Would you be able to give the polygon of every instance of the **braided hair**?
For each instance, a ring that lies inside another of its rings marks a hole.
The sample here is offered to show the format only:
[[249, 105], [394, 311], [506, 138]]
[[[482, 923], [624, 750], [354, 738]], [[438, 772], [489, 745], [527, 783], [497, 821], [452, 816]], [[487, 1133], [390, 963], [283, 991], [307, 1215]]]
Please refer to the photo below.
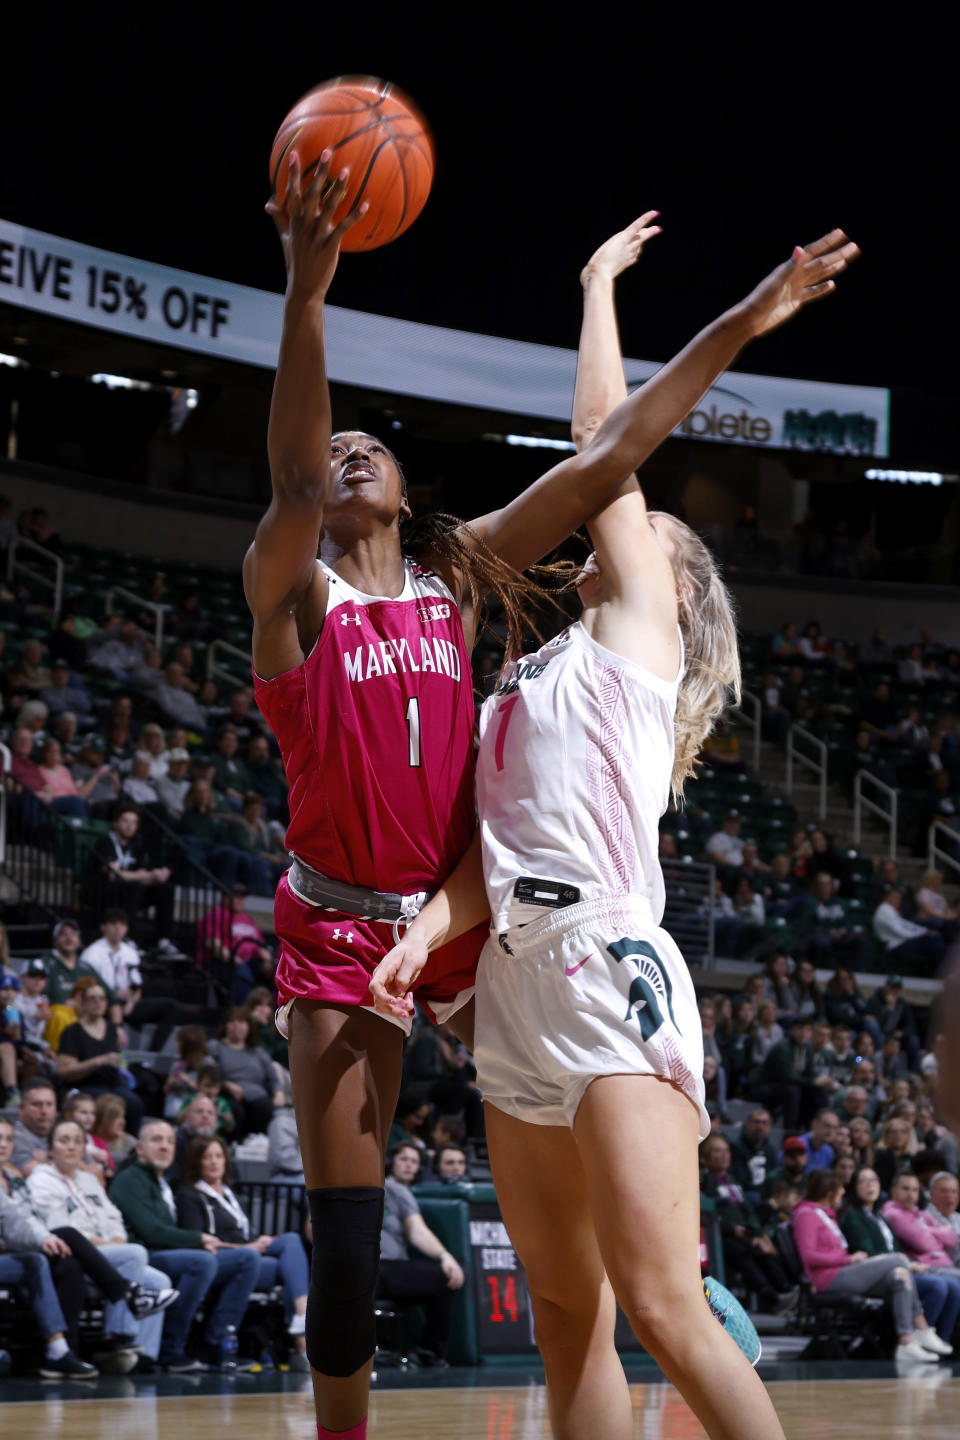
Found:
[[446, 562], [464, 577], [477, 618], [477, 638], [489, 628], [487, 622], [487, 600], [493, 594], [502, 606], [507, 626], [505, 659], [515, 658], [523, 652], [525, 635], [532, 629], [539, 640], [540, 636], [531, 614], [550, 596], [532, 578], [518, 572], [494, 553], [485, 542], [468, 524], [449, 514], [438, 512], [402, 524], [400, 534], [403, 553], [419, 563]]

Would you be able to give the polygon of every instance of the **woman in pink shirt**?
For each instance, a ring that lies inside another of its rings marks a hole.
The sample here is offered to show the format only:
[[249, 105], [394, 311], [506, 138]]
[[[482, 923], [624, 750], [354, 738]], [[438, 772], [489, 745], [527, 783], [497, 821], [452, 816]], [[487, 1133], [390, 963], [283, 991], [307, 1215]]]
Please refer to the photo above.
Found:
[[39, 770], [44, 782], [43, 789], [37, 792], [39, 798], [61, 814], [83, 817], [88, 815], [87, 798], [109, 767], [104, 765], [95, 770], [88, 779], [78, 785], [62, 759], [62, 751], [58, 741], [50, 739], [42, 745]]
[[[271, 988], [276, 963], [272, 952], [265, 942], [262, 932], [244, 908], [247, 892], [246, 885], [236, 883], [227, 901], [213, 908], [202, 917], [198, 927], [197, 963], [201, 966], [220, 965], [224, 971], [224, 979], [230, 984], [233, 1001], [240, 1004], [254, 986], [265, 984]], [[225, 971], [232, 963], [232, 974]]]
[[938, 1356], [915, 1337], [914, 1316], [921, 1311], [915, 1283], [903, 1256], [890, 1254], [868, 1257], [864, 1251], [850, 1252], [835, 1215], [843, 1197], [843, 1186], [833, 1170], [812, 1171], [807, 1180], [806, 1198], [795, 1207], [792, 1218], [794, 1240], [805, 1272], [817, 1292], [840, 1296], [876, 1296], [884, 1298], [890, 1304], [898, 1340], [896, 1359], [937, 1363]]
[[894, 1178], [891, 1187], [891, 1198], [883, 1207], [882, 1214], [905, 1252], [910, 1258], [960, 1278], [960, 1270], [954, 1267], [949, 1251], [956, 1244], [957, 1236], [951, 1225], [945, 1222], [937, 1223], [936, 1217], [919, 1209], [920, 1181], [915, 1175], [905, 1172]]

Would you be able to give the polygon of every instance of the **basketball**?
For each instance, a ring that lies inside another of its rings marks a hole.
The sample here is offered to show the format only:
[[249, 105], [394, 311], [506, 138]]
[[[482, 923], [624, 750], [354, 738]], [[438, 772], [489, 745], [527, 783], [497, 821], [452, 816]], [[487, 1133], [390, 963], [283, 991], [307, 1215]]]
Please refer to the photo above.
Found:
[[407, 96], [391, 84], [371, 77], [339, 77], [309, 91], [291, 110], [276, 133], [270, 157], [270, 178], [275, 201], [283, 207], [286, 200], [290, 151], [298, 154], [304, 190], [309, 185], [324, 149], [331, 148], [330, 181], [346, 166], [350, 172], [347, 191], [335, 218], [339, 222], [357, 201], [366, 201], [370, 208], [343, 237], [342, 248], [346, 251], [371, 250], [390, 243], [406, 231], [423, 209], [431, 188], [435, 164], [433, 140], [425, 120]]

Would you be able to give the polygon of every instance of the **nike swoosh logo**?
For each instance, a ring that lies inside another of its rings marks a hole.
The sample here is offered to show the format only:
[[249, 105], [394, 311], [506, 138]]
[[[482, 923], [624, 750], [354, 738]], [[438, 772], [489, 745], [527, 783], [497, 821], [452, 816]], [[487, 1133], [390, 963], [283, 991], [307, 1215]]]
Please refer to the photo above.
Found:
[[591, 955], [589, 955], [572, 967], [564, 966], [564, 972], [567, 977], [571, 977], [579, 971], [589, 960], [594, 952], [591, 952]]

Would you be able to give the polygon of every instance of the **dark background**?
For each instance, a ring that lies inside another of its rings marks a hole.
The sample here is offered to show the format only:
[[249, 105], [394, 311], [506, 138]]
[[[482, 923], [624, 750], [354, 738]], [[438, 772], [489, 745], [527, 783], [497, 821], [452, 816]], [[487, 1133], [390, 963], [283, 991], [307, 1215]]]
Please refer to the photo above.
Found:
[[863, 7], [854, 15], [824, 6], [672, 7], [667, 20], [649, 7], [469, 7], [432, 8], [235, 6], [191, 5], [63, 14], [35, 8], [7, 26], [0, 104], [0, 215], [55, 234], [250, 285], [281, 289], [283, 271], [272, 225], [262, 214], [271, 137], [289, 106], [310, 86], [338, 73], [380, 73], [407, 88], [429, 116], [438, 142], [439, 168], [433, 196], [413, 231], [382, 252], [343, 259], [330, 298], [341, 305], [542, 342], [575, 345], [579, 315], [578, 269], [600, 241], [648, 206], [661, 209], [664, 233], [620, 291], [625, 352], [662, 360], [719, 307], [737, 298], [794, 245], [841, 224], [865, 252], [840, 294], [746, 354], [743, 369], [908, 388], [921, 411], [957, 389], [954, 79], [956, 24], [931, 7], [910, 13]]

